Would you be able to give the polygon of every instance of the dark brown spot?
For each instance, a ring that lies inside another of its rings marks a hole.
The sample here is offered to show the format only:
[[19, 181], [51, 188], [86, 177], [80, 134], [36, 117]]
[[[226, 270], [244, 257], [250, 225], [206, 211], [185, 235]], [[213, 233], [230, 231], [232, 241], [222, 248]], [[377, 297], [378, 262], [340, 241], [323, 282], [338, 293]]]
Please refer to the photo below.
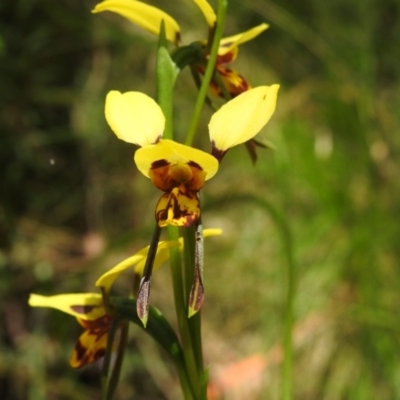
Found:
[[203, 169], [200, 165], [193, 161], [189, 161], [187, 164], [191, 167], [198, 168], [196, 169], [203, 170]]
[[72, 310], [77, 313], [84, 315], [89, 313], [98, 306], [92, 305], [72, 305], [74, 306], [70, 306], [71, 310]]
[[162, 167], [168, 166], [169, 164], [169, 162], [167, 160], [163, 159], [155, 161], [151, 165], [151, 169], [156, 169]]
[[[217, 63], [216, 61], [217, 66], [220, 65], [225, 65], [230, 63], [234, 60], [236, 53], [233, 51], [231, 51], [223, 55], [217, 57]], [[223, 46], [226, 47], [227, 47], [231, 44], [229, 43], [225, 45]]]
[[181, 36], [180, 37], [180, 32], [176, 32], [175, 37], [175, 41], [174, 41], [176, 45], [180, 42]]
[[87, 350], [87, 348], [83, 346], [80, 340], [79, 339], [76, 343], [74, 351], [75, 351], [77, 360], [79, 360], [80, 364], [80, 365], [84, 365], [83, 362], [83, 360]]
[[99, 349], [95, 352], [93, 358], [95, 359], [92, 361], [96, 361], [101, 358], [104, 357], [106, 350], [105, 348], [101, 348]]
[[[166, 221], [168, 218], [168, 211], [172, 209], [173, 215], [173, 220], [178, 221], [180, 220], [180, 226], [190, 227], [199, 217], [200, 211], [193, 212], [189, 207], [180, 205], [177, 197], [174, 193], [170, 193], [167, 205], [163, 209], [156, 212], [156, 221]], [[179, 195], [184, 196], [191, 199], [195, 198], [198, 203], [197, 193], [192, 193], [188, 191], [186, 187], [182, 185], [179, 188]]]
[[211, 155], [213, 155], [218, 161], [220, 163], [227, 151], [228, 150], [223, 151], [216, 148], [215, 143], [214, 141], [211, 142], [212, 148]]

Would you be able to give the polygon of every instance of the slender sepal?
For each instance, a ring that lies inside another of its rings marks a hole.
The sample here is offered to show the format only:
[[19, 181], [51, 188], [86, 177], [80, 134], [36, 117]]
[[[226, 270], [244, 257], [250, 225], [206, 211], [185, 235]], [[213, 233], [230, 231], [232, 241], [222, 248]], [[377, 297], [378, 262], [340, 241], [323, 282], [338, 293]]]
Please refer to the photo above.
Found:
[[203, 270], [204, 262], [204, 240], [201, 220], [200, 218], [196, 221], [195, 240], [195, 254], [194, 277], [193, 282], [189, 297], [189, 308], [188, 313], [190, 317], [199, 311], [203, 302], [204, 298]]
[[138, 291], [136, 309], [137, 307], [137, 313], [145, 328], [146, 327], [148, 318], [149, 308], [150, 286], [151, 276], [154, 262], [157, 251], [158, 243], [160, 238], [161, 228], [156, 224], [149, 250], [144, 268], [143, 274]]

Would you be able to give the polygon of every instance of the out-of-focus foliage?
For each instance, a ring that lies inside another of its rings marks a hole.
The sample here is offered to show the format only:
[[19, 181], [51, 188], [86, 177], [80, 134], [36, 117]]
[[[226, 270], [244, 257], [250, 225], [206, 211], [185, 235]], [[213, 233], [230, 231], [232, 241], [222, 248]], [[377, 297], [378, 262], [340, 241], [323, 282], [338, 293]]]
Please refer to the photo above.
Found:
[[[400, 122], [400, 24], [400, 3], [394, 0], [275, 1], [230, 1], [226, 32], [232, 35], [265, 21], [271, 28], [252, 42], [242, 46], [235, 66], [253, 85], [282, 83], [276, 115], [261, 135], [275, 144], [276, 150], [260, 150], [257, 165], [253, 168], [243, 147], [232, 150], [223, 161], [220, 171], [203, 192], [204, 226], [224, 228], [224, 236], [206, 242], [206, 298], [203, 315], [205, 357], [216, 392], [224, 390], [228, 399], [278, 399], [280, 377], [282, 320], [285, 304], [286, 254], [277, 225], [258, 199], [269, 202], [282, 214], [291, 230], [297, 277], [294, 386], [296, 399], [400, 399], [399, 291], [400, 279], [400, 184], [399, 180]], [[0, 397], [5, 400], [40, 399], [92, 399], [99, 395], [99, 375], [96, 367], [75, 371], [68, 367], [69, 356], [81, 328], [71, 319], [53, 310], [27, 309], [28, 293], [54, 294], [90, 290], [101, 272], [148, 243], [158, 194], [148, 181], [137, 173], [132, 161], [133, 148], [117, 140], [106, 125], [103, 110], [107, 90], [139, 90], [154, 96], [154, 63], [156, 38], [112, 14], [91, 15], [92, 1], [8, 0], [0, 2], [0, 174]], [[133, 327], [118, 398], [178, 399], [180, 395], [175, 378], [159, 359], [167, 357], [145, 336]], [[207, 27], [195, 5], [189, 0], [172, 2], [153, 1], [181, 22], [184, 44], [206, 36]], [[186, 70], [176, 85], [175, 122], [178, 137], [183, 135], [197, 93]], [[153, 276], [152, 303], [174, 319], [167, 267]], [[196, 145], [207, 147], [207, 123], [213, 111], [206, 109]], [[234, 375], [241, 359], [255, 360], [259, 361], [253, 373]]]

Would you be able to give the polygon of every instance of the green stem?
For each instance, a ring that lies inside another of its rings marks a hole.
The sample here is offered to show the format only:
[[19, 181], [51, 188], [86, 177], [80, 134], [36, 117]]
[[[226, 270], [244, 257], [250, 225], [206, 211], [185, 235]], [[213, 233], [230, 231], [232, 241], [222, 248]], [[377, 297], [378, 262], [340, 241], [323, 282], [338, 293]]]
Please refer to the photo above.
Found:
[[184, 395], [185, 400], [195, 400], [195, 398], [192, 393], [192, 390], [190, 382], [188, 377], [187, 370], [180, 365], [181, 364], [176, 364], [177, 368], [177, 370], [180, 382], [182, 391]]
[[[170, 247], [170, 262], [174, 299], [178, 323], [178, 327], [181, 339], [183, 355], [186, 367], [186, 371], [190, 384], [190, 393], [186, 386], [182, 386], [185, 399], [200, 398], [197, 394], [198, 378], [195, 358], [193, 352], [192, 343], [187, 318], [187, 305], [185, 299], [185, 292], [182, 275], [182, 267], [180, 249]], [[175, 65], [171, 59], [160, 35], [160, 41], [157, 60], [157, 99], [158, 103], [162, 109], [166, 120], [166, 129], [164, 133], [164, 138], [173, 139], [173, 118], [172, 114], [173, 94], [173, 88], [177, 71]], [[179, 240], [179, 232], [177, 227], [168, 226], [168, 235], [170, 240]]]
[[112, 399], [118, 384], [121, 370], [123, 362], [124, 355], [127, 342], [129, 329], [129, 325], [128, 321], [121, 321], [121, 330], [119, 343], [118, 345], [116, 361], [109, 380], [107, 391], [107, 399], [110, 400]]
[[116, 330], [117, 330], [121, 321], [119, 317], [114, 317], [110, 328], [108, 334], [106, 351], [104, 356], [102, 368], [101, 373], [101, 388], [102, 386], [101, 395], [101, 400], [109, 400], [108, 393], [108, 384], [109, 380], [108, 378], [109, 370], [111, 362], [111, 358]]
[[200, 117], [201, 112], [205, 101], [210, 83], [213, 75], [218, 54], [219, 45], [224, 29], [227, 6], [227, 0], [218, 0], [217, 23], [207, 66], [203, 79], [196, 101], [192, 117], [190, 123], [185, 143], [187, 145], [192, 145]]
[[[194, 398], [198, 399], [200, 398], [199, 379], [194, 351], [187, 313], [186, 291], [183, 279], [181, 256], [179, 248], [171, 247], [170, 250], [170, 263], [175, 305], [178, 323], [178, 327], [182, 344], [182, 348], [188, 375], [191, 385], [192, 391]], [[172, 226], [168, 226], [168, 232], [169, 240], [175, 241], [179, 239], [179, 232], [177, 227]]]

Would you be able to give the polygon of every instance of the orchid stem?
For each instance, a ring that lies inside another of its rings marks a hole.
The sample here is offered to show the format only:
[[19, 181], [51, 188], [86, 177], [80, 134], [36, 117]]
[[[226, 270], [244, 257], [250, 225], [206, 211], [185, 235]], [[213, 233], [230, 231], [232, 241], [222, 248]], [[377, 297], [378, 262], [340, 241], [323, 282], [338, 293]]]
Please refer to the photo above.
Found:
[[[189, 320], [187, 314], [186, 292], [182, 274], [182, 263], [180, 251], [177, 247], [170, 247], [170, 262], [176, 312], [177, 316], [179, 333], [180, 333], [184, 358], [194, 398], [199, 400], [200, 396], [199, 379], [191, 332], [190, 333]], [[177, 227], [169, 226], [168, 231], [169, 240], [175, 241], [179, 239], [179, 232]]]
[[[187, 305], [185, 299], [185, 289], [183, 281], [181, 257], [179, 248], [170, 247], [170, 263], [175, 306], [184, 359], [191, 392], [187, 392], [187, 387], [182, 386], [182, 390], [186, 399], [199, 399], [198, 376], [195, 357], [193, 350], [187, 315]], [[173, 140], [174, 134], [173, 129], [172, 102], [174, 81], [177, 73], [175, 66], [166, 51], [164, 42], [160, 35], [157, 63], [157, 99], [158, 103], [162, 109], [166, 119], [166, 129], [164, 133], [164, 138]], [[170, 240], [175, 241], [179, 241], [179, 232], [177, 227], [172, 226], [168, 226], [168, 235]]]
[[121, 330], [119, 342], [117, 352], [117, 356], [113, 370], [112, 370], [108, 385], [107, 392], [107, 400], [111, 400], [112, 399], [118, 384], [119, 379], [124, 357], [125, 349], [127, 343], [129, 328], [129, 323], [126, 321], [121, 321]]
[[211, 80], [213, 76], [217, 59], [219, 46], [222, 36], [224, 28], [228, 0], [218, 0], [217, 21], [216, 27], [208, 63], [196, 101], [192, 117], [190, 123], [185, 143], [187, 145], [192, 145], [200, 117], [201, 112], [205, 101]]
[[109, 389], [108, 391], [109, 380], [108, 376], [109, 374], [109, 370], [111, 362], [111, 358], [114, 340], [116, 331], [119, 326], [121, 321], [119, 317], [114, 317], [110, 328], [108, 334], [106, 351], [104, 356], [102, 368], [101, 373], [101, 400], [110, 400], [110, 397], [108, 395]]

